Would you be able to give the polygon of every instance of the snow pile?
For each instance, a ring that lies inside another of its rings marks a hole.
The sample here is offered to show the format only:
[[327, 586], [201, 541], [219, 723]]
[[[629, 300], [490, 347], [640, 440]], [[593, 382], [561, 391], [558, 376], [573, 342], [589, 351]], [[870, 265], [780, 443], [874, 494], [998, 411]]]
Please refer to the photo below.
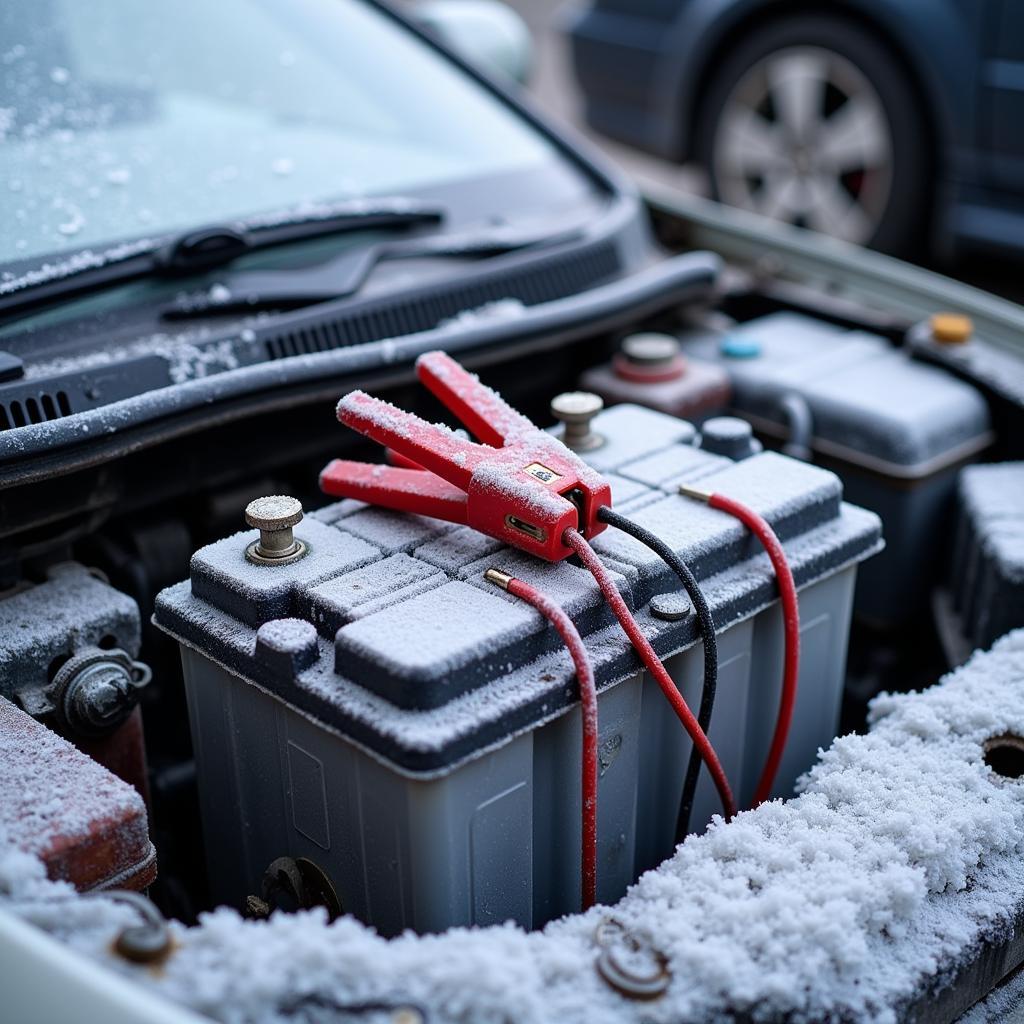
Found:
[[[321, 911], [247, 923], [225, 908], [205, 917], [196, 929], [176, 928], [180, 945], [160, 975], [119, 965], [147, 985], [221, 1021], [284, 1020], [281, 1008], [311, 995], [342, 1003], [373, 999], [421, 1003], [434, 1021], [534, 1021], [539, 1022], [706, 1021], [746, 1014], [752, 1019], [895, 1021], [918, 992], [943, 985], [944, 973], [981, 941], [1007, 935], [1015, 909], [1023, 903], [1024, 784], [995, 775], [984, 762], [983, 742], [1007, 732], [1024, 733], [1024, 631], [1017, 631], [925, 693], [882, 697], [873, 704], [871, 734], [838, 739], [804, 780], [802, 796], [765, 805], [684, 844], [669, 861], [643, 876], [619, 904], [555, 922], [537, 934], [507, 926], [385, 941], [350, 918], [328, 925]], [[651, 1002], [630, 1002], [606, 985], [596, 970], [595, 926], [611, 916], [666, 957], [672, 983], [663, 997]], [[40, 922], [47, 906], [68, 901], [67, 888], [49, 886], [36, 876], [14, 887], [12, 907]], [[98, 958], [110, 960], [93, 921], [85, 931], [66, 911], [43, 923]], [[0, 858], [0, 892], [12, 872]]]

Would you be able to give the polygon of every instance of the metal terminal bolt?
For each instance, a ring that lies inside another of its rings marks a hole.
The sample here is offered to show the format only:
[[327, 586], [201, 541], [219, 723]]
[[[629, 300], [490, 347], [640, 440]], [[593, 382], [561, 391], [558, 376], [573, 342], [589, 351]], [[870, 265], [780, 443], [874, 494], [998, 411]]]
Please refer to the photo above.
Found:
[[151, 680], [151, 671], [144, 663], [133, 660], [124, 650], [116, 649], [87, 648], [78, 652], [62, 666], [54, 677], [51, 689], [55, 712], [60, 725], [74, 735], [86, 737], [99, 737], [109, 734], [126, 720], [138, 702], [139, 692]]
[[121, 930], [114, 942], [114, 951], [123, 958], [135, 963], [153, 965], [163, 962], [175, 948], [166, 920], [152, 901], [140, 893], [130, 890], [99, 890], [85, 895], [103, 899], [112, 899], [129, 905], [140, 915], [140, 921]]
[[659, 999], [666, 991], [672, 981], [667, 958], [647, 942], [631, 932], [620, 922], [613, 918], [599, 924], [594, 936], [600, 950], [596, 963], [597, 972], [607, 984], [626, 998], [643, 1001]]
[[555, 397], [551, 402], [550, 409], [552, 416], [564, 425], [563, 441], [567, 447], [576, 452], [589, 451], [604, 445], [605, 439], [591, 429], [592, 420], [605, 406], [599, 395], [587, 392], [566, 392]]
[[306, 552], [306, 545], [294, 536], [293, 529], [303, 518], [302, 505], [297, 499], [282, 495], [275, 495], [256, 499], [248, 504], [244, 512], [246, 524], [260, 531], [260, 538], [246, 547], [246, 559], [256, 564], [286, 564], [302, 557]]

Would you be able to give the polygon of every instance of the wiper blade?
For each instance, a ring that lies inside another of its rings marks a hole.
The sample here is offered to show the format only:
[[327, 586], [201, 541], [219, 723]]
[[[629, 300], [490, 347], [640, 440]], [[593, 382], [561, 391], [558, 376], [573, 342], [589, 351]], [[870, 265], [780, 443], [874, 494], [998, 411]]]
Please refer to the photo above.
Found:
[[347, 297], [357, 292], [376, 265], [385, 260], [427, 258], [485, 258], [542, 246], [546, 247], [575, 240], [582, 234], [579, 229], [544, 235], [516, 233], [506, 229], [473, 235], [453, 235], [385, 242], [349, 250], [323, 263], [310, 267], [260, 271], [236, 271], [221, 276], [212, 286], [179, 296], [175, 302], [164, 307], [160, 314], [167, 319], [190, 319], [210, 316], [297, 308]]
[[25, 310], [90, 291], [153, 276], [164, 277], [199, 273], [228, 263], [246, 253], [278, 245], [340, 233], [381, 228], [401, 229], [442, 222], [446, 214], [444, 208], [403, 197], [309, 205], [278, 213], [256, 215], [223, 225], [215, 225], [153, 240], [119, 244], [106, 251], [86, 250], [0, 282], [0, 314]]

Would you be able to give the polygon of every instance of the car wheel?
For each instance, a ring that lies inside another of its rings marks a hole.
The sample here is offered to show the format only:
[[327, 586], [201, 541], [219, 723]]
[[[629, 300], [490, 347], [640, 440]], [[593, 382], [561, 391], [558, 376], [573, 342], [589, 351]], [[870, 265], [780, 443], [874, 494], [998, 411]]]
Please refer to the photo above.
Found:
[[723, 202], [850, 241], [890, 251], [907, 251], [918, 236], [929, 204], [927, 137], [913, 88], [886, 47], [856, 25], [833, 17], [794, 17], [769, 24], [741, 42], [712, 77], [698, 112], [696, 156], [708, 173], [713, 194]]

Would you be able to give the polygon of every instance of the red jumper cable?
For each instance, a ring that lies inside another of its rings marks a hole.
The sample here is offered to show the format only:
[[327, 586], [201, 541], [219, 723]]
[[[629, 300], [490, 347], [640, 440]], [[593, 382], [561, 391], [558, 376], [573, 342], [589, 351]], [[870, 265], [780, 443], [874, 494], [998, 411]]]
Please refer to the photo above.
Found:
[[566, 539], [585, 566], [594, 576], [606, 599], [648, 671], [652, 675], [686, 730], [707, 767], [722, 803], [726, 820], [731, 819], [737, 811], [729, 783], [715, 751], [709, 740], [656, 653], [622, 598], [607, 570], [589, 544], [578, 531], [570, 529], [566, 533]]
[[743, 503], [721, 494], [682, 484], [678, 490], [683, 495], [705, 502], [711, 507], [732, 515], [754, 533], [764, 548], [774, 569], [778, 584], [783, 615], [785, 648], [783, 681], [776, 723], [768, 755], [754, 795], [753, 807], [769, 799], [787, 740], [796, 700], [799, 672], [800, 629], [797, 590], [784, 550], [774, 531], [764, 518]]
[[581, 838], [581, 902], [584, 911], [596, 903], [597, 849], [598, 718], [596, 686], [591, 661], [578, 631], [563, 609], [547, 596], [525, 582], [492, 567], [485, 572], [485, 578], [530, 604], [550, 621], [561, 637], [573, 661], [579, 685], [582, 717]]
[[732, 795], [717, 755], [587, 541], [606, 529], [599, 510], [612, 506], [609, 483], [553, 436], [541, 430], [443, 352], [420, 355], [416, 365], [418, 378], [481, 440], [481, 445], [460, 437], [443, 425], [432, 424], [357, 390], [342, 398], [336, 410], [340, 421], [397, 453], [402, 465], [374, 465], [335, 459], [321, 472], [320, 483], [325, 493], [464, 524], [551, 562], [578, 554], [597, 581], [645, 665], [658, 682], [707, 765], [718, 790], [727, 818], [735, 812]]

